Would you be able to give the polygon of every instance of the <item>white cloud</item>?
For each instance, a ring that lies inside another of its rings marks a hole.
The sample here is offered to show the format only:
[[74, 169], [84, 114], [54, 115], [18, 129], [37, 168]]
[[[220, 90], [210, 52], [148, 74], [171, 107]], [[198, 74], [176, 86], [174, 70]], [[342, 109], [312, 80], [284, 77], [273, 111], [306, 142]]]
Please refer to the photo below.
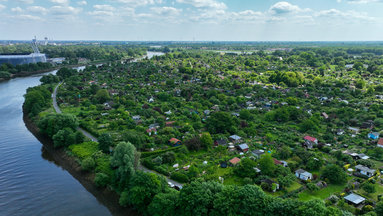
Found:
[[265, 16], [265, 14], [261, 12], [250, 10], [246, 10], [244, 11], [237, 12], [233, 12], [229, 15], [228, 19], [233, 21], [246, 22], [260, 22], [264, 20]]
[[[11, 8], [11, 11], [16, 13], [20, 13], [23, 12], [23, 9], [19, 7], [14, 7], [16, 8]], [[1, 5], [0, 7], [1, 9]]]
[[94, 5], [93, 8], [97, 9], [95, 10], [110, 11], [114, 11], [115, 9], [113, 6], [104, 4], [105, 5]]
[[93, 12], [88, 12], [89, 15], [96, 16], [114, 16], [114, 13], [111, 11], [91, 11]]
[[367, 13], [363, 13], [354, 11], [346, 11], [346, 12], [335, 9], [328, 9], [330, 10], [325, 10], [315, 13], [315, 16], [320, 17], [331, 19], [338, 18], [343, 19], [354, 20], [354, 21], [358, 20], [371, 21], [375, 19], [373, 17], [369, 17]]
[[15, 1], [21, 3], [26, 4], [30, 4], [34, 3], [34, 0], [17, 0]]
[[348, 3], [353, 4], [361, 4], [376, 3], [382, 3], [383, 1], [381, 0], [347, 0]]
[[179, 9], [172, 7], [155, 7], [150, 9], [152, 10], [152, 11], [157, 14], [163, 16], [175, 16], [179, 15], [182, 10], [183, 9]]
[[220, 2], [213, 0], [176, 0], [177, 3], [180, 3], [189, 4], [197, 8], [210, 8], [223, 10], [227, 8], [226, 4], [222, 2]]
[[0, 11], [5, 9], [7, 7], [1, 4], [0, 5]]
[[111, 0], [119, 3], [122, 3], [130, 6], [133, 7], [143, 6], [157, 4], [155, 3], [159, 4], [162, 3], [162, 0]]
[[26, 14], [20, 14], [22, 15], [11, 16], [12, 20], [23, 21], [21, 22], [36, 21], [43, 21], [43, 19], [37, 16], [30, 15]]
[[69, 6], [52, 6], [49, 11], [53, 15], [59, 16], [72, 15], [78, 14], [81, 10], [81, 8], [76, 8]]
[[77, 4], [82, 6], [87, 5], [87, 1], [81, 1], [77, 2]]
[[50, 2], [57, 4], [69, 4], [69, 0], [50, 0]]
[[275, 4], [270, 7], [270, 11], [272, 14], [279, 15], [292, 13], [307, 12], [311, 10], [309, 9], [301, 9], [299, 6], [295, 5], [292, 4], [288, 2], [283, 1]]
[[40, 6], [31, 6], [26, 9], [29, 11], [35, 13], [45, 14], [49, 11], [45, 8]]
[[120, 15], [125, 16], [133, 16], [135, 13], [135, 9], [133, 8], [128, 7], [124, 7], [119, 10], [120, 11]]

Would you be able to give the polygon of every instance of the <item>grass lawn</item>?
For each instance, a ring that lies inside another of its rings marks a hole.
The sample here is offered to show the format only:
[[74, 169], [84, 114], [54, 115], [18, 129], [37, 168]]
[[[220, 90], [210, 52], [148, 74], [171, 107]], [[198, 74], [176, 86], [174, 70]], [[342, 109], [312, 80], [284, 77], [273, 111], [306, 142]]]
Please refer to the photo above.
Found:
[[312, 193], [307, 190], [304, 191], [298, 195], [300, 200], [305, 201], [311, 200], [317, 198], [322, 199], [322, 200], [327, 198], [332, 194], [337, 192], [341, 192], [345, 188], [346, 184], [342, 185], [329, 185], [329, 186], [325, 188]]
[[69, 107], [60, 107], [63, 113], [71, 113], [69, 114], [77, 115], [81, 112], [81, 108], [79, 107], [67, 106]]
[[229, 174], [230, 174], [230, 173], [232, 169], [231, 167], [225, 168], [218, 167], [217, 169], [216, 167], [215, 174], [213, 175], [219, 176], [223, 176]]
[[378, 201], [377, 195], [378, 196], [383, 194], [383, 186], [377, 183], [375, 185], [376, 192], [371, 194], [366, 193], [363, 189], [361, 189], [357, 190], [358, 193], [363, 196], [367, 198], [374, 199], [372, 200]]
[[267, 194], [271, 195], [275, 197], [281, 196], [285, 194], [286, 192], [288, 193], [298, 189], [303, 186], [296, 181], [294, 181], [293, 184], [284, 191], [278, 191], [274, 193], [268, 192], [265, 193], [269, 193]]
[[239, 177], [235, 176], [231, 176], [231, 177], [224, 179], [224, 183], [222, 184], [227, 185], [242, 185], [243, 183], [243, 179]]
[[40, 113], [39, 114], [40, 119], [41, 118], [49, 114], [51, 114], [56, 113], [53, 108], [54, 107], [51, 107], [47, 109]]

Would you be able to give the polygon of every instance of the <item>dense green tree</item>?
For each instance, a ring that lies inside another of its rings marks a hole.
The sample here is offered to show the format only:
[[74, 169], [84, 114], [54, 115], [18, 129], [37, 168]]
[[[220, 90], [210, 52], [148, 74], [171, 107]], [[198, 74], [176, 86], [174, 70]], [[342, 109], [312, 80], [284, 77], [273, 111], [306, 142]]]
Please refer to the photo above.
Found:
[[147, 206], [151, 203], [155, 195], [159, 193], [164, 192], [166, 187], [167, 187], [167, 183], [165, 179], [153, 173], [147, 173], [139, 171], [133, 175], [130, 181], [129, 197], [128, 199], [129, 203], [137, 208], [142, 211], [145, 211]]
[[174, 216], [179, 215], [177, 212], [179, 196], [179, 192], [175, 190], [169, 190], [169, 192], [165, 193], [159, 193], [155, 195], [152, 201], [148, 207], [148, 212], [150, 215], [157, 216]]
[[223, 185], [215, 182], [201, 182], [195, 181], [191, 183], [184, 186], [180, 193], [180, 206], [182, 206], [183, 210], [185, 216], [200, 215], [205, 215], [209, 214], [210, 210], [213, 209], [213, 205], [215, 198], [215, 194], [223, 190]]
[[326, 166], [322, 174], [322, 177], [328, 179], [330, 183], [337, 184], [342, 184], [347, 182], [347, 175], [344, 170], [340, 167], [334, 164], [329, 164], [331, 165]]
[[214, 112], [207, 120], [207, 127], [210, 133], [214, 133], [214, 134], [218, 133], [222, 133], [233, 132], [233, 129], [232, 129], [235, 125], [234, 121], [232, 117], [229, 113], [225, 112]]
[[241, 160], [239, 164], [235, 169], [234, 171], [237, 176], [244, 177], [249, 177], [251, 178], [255, 177], [256, 173], [254, 169], [256, 166], [256, 162], [248, 158], [245, 158]]
[[277, 180], [281, 188], [286, 188], [292, 185], [296, 179], [296, 176], [290, 173], [291, 174], [283, 175], [278, 176]]
[[211, 149], [213, 144], [213, 140], [210, 134], [211, 133], [206, 132], [204, 133], [202, 133], [202, 135], [200, 139], [201, 141], [201, 146], [206, 149]]
[[108, 133], [105, 133], [101, 134], [98, 138], [99, 148], [102, 152], [107, 153], [109, 153], [109, 149], [112, 145], [113, 147], [113, 140], [110, 134]]
[[108, 91], [105, 89], [102, 89], [98, 90], [95, 96], [96, 99], [98, 103], [104, 103], [108, 101], [109, 99], [110, 101], [110, 96]]
[[65, 128], [69, 128], [73, 130], [74, 131], [78, 126], [78, 121], [76, 117], [72, 115], [68, 114], [49, 114], [45, 116], [38, 122], [38, 127], [40, 128], [41, 132], [49, 136], [49, 137], [53, 137], [58, 131], [63, 129]]
[[134, 175], [136, 167], [137, 156], [136, 152], [136, 148], [130, 143], [124, 142], [120, 142], [116, 147], [111, 158], [111, 164], [112, 166], [117, 168], [116, 172], [118, 180], [123, 183], [124, 182], [128, 180]]
[[76, 139], [75, 134], [71, 128], [66, 127], [66, 128], [60, 130], [52, 137], [55, 149], [56, 148], [62, 147], [66, 147], [68, 146], [76, 143]]
[[64, 79], [68, 78], [75, 75], [78, 72], [74, 69], [71, 69], [64, 67], [60, 69], [59, 69], [56, 74], [58, 74], [56, 75]]
[[259, 161], [258, 160], [259, 167], [261, 171], [262, 174], [271, 176], [273, 175], [276, 168], [276, 165], [275, 165], [273, 160], [270, 154], [264, 154], [266, 155], [262, 155]]

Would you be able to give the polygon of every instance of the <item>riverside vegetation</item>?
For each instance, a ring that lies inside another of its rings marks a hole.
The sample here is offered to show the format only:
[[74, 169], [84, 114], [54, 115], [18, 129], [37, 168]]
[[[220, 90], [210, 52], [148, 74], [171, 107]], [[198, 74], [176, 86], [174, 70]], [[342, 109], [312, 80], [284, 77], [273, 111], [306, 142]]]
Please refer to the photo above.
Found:
[[[383, 215], [381, 170], [383, 165], [383, 140], [378, 138], [383, 126], [383, 69], [381, 53], [383, 49], [378, 45], [372, 48], [359, 45], [339, 46], [322, 44], [315, 49], [296, 45], [292, 48], [268, 49], [263, 46], [246, 47], [248, 52], [237, 53], [217, 52], [217, 44], [209, 48], [193, 45], [193, 49], [186, 49], [178, 45], [170, 46], [168, 54], [125, 64], [113, 62], [98, 67], [90, 65], [80, 72], [65, 68], [59, 70], [57, 76], [49, 75], [42, 78], [42, 85], [28, 90], [25, 99], [24, 110], [38, 125], [42, 133], [52, 138], [55, 148], [66, 148], [68, 153], [77, 158], [84, 171], [95, 173], [94, 183], [100, 188], [108, 187], [120, 194], [120, 205], [130, 206], [147, 215]], [[58, 89], [58, 100], [63, 114], [54, 114], [50, 95], [60, 79], [64, 82]], [[88, 141], [75, 129], [79, 126], [98, 137], [99, 143]], [[164, 176], [186, 184], [181, 188], [170, 187]], [[364, 198], [363, 203], [354, 203], [346, 198], [350, 193]], [[157, 172], [158, 174], [139, 171], [139, 164]], [[234, 44], [231, 51], [238, 47]]]

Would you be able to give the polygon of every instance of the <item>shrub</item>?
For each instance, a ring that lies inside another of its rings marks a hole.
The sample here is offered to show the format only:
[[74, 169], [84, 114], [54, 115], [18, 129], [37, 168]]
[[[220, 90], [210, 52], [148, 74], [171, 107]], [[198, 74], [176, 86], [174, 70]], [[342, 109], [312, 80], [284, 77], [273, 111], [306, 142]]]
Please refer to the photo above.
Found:
[[98, 151], [98, 147], [96, 142], [85, 142], [83, 143], [69, 146], [69, 148], [74, 154], [76, 156], [82, 159], [92, 156], [94, 153]]
[[171, 174], [170, 178], [176, 181], [183, 183], [187, 183], [189, 180], [188, 176], [182, 173], [178, 172], [175, 172]]
[[99, 187], [105, 187], [109, 182], [109, 176], [103, 173], [97, 173], [95, 176], [95, 177], [94, 181], [96, 186]]
[[82, 170], [86, 171], [90, 171], [93, 170], [96, 164], [93, 158], [89, 157], [88, 157], [84, 159], [81, 163]]

